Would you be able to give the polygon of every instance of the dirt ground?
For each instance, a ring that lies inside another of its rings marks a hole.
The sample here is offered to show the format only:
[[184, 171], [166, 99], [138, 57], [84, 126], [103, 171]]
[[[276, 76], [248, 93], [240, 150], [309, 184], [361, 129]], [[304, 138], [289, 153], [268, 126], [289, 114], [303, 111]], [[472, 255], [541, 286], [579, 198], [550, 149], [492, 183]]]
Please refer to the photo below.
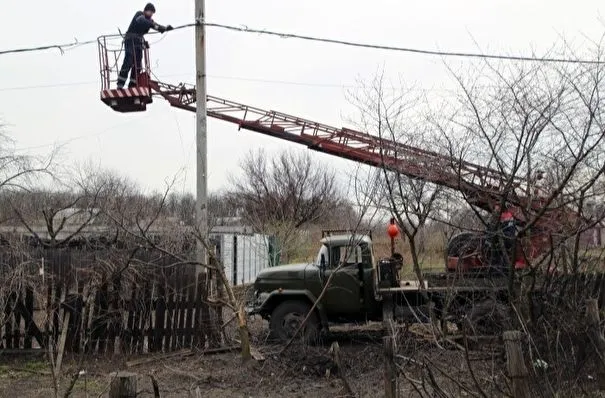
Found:
[[[265, 360], [260, 362], [254, 360], [244, 364], [237, 352], [211, 355], [195, 355], [159, 360], [128, 368], [125, 362], [146, 357], [142, 356], [112, 360], [101, 358], [87, 358], [78, 369], [77, 358], [66, 358], [58, 396], [63, 395], [74, 374], [81, 371], [71, 396], [76, 397], [91, 397], [106, 396], [111, 378], [110, 373], [117, 370], [126, 370], [137, 373], [138, 397], [153, 397], [153, 385], [149, 375], [153, 375], [157, 381], [162, 397], [195, 397], [198, 387], [202, 397], [335, 397], [344, 396], [343, 383], [328, 351], [333, 341], [338, 341], [341, 348], [344, 372], [357, 396], [364, 397], [383, 397], [383, 352], [381, 342], [382, 332], [374, 328], [360, 328], [332, 333], [321, 345], [315, 346], [294, 345], [281, 355], [282, 346], [270, 345], [263, 342], [266, 332], [262, 327], [257, 327], [253, 336], [255, 347], [264, 354]], [[42, 358], [5, 358], [0, 363], [0, 397], [53, 397], [53, 383], [48, 363]], [[402, 384], [403, 391], [408, 389]]]
[[[148, 357], [144, 355], [120, 359], [88, 358], [77, 368], [77, 358], [65, 358], [64, 363], [64, 375], [60, 381], [59, 396], [63, 396], [75, 373], [81, 373], [72, 391], [72, 397], [106, 397], [111, 379], [110, 373], [119, 370], [126, 370], [137, 374], [138, 397], [154, 397], [151, 375], [157, 380], [161, 397], [212, 397], [223, 398], [246, 397], [346, 397], [343, 382], [329, 352], [330, 346], [335, 341], [339, 343], [344, 368], [341, 374], [345, 375], [357, 397], [384, 397], [382, 331], [377, 327], [345, 328], [331, 333], [322, 344], [315, 346], [294, 345], [282, 354], [283, 347], [264, 343], [266, 327], [258, 325], [253, 331], [253, 342], [266, 360], [243, 363], [237, 352], [208, 355], [194, 355], [158, 360], [127, 368], [126, 362]], [[412, 381], [418, 386], [433, 378], [452, 396], [472, 396], [466, 390], [473, 391], [474, 383], [466, 365], [473, 362], [474, 376], [486, 389], [490, 396], [505, 396], [499, 389], [506, 389], [507, 380], [502, 371], [493, 371], [504, 364], [497, 351], [483, 349], [471, 352], [468, 357], [458, 348], [445, 349], [420, 337], [416, 334], [402, 336], [398, 342], [398, 363], [404, 371], [398, 378], [401, 397], [419, 396], [412, 387]], [[54, 397], [49, 364], [42, 358], [5, 358], [0, 358], [0, 397]], [[429, 374], [420, 362], [432, 364], [432, 370]], [[427, 396], [437, 396], [429, 387]]]

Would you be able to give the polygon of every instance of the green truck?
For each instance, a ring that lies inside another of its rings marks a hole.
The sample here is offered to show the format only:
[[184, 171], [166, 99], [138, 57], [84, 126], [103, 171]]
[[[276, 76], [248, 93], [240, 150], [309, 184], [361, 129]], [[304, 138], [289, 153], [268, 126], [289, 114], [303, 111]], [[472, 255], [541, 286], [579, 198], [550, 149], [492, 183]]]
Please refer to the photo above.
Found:
[[426, 322], [429, 318], [430, 308], [440, 321], [448, 320], [460, 325], [469, 324], [480, 333], [486, 333], [487, 329], [502, 328], [503, 319], [493, 314], [501, 314], [507, 298], [506, 284], [500, 275], [476, 275], [441, 272], [424, 275], [422, 285], [419, 280], [400, 280], [399, 275], [401, 263], [396, 257], [375, 261], [371, 234], [357, 234], [344, 231], [324, 231], [319, 251], [313, 263], [281, 265], [265, 269], [257, 275], [247, 306], [248, 315], [258, 315], [269, 321], [270, 335], [277, 340], [288, 341], [298, 330], [303, 320], [309, 315], [300, 335], [308, 341], [317, 339], [320, 333], [328, 331], [330, 325], [348, 323], [364, 323], [370, 321], [384, 321], [390, 319], [405, 322]]

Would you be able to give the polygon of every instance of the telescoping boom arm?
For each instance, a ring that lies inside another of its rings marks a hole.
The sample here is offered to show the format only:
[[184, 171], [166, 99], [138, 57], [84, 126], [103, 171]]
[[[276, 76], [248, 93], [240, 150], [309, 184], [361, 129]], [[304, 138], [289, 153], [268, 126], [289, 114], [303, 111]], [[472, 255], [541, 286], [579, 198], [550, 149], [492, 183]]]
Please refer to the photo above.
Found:
[[[346, 128], [337, 128], [317, 122], [276, 111], [263, 109], [213, 96], [207, 96], [207, 116], [236, 124], [239, 128], [257, 132], [304, 145], [311, 149], [369, 165], [382, 168], [460, 191], [476, 205], [487, 210], [491, 210], [492, 205], [497, 202], [510, 179], [498, 171], [477, 165], [435, 152], [417, 148], [362, 132]], [[195, 89], [182, 85], [177, 86], [152, 80], [148, 83], [152, 91], [166, 100], [174, 107], [195, 112]], [[515, 185], [508, 188], [512, 190], [520, 185], [520, 180], [515, 179]]]

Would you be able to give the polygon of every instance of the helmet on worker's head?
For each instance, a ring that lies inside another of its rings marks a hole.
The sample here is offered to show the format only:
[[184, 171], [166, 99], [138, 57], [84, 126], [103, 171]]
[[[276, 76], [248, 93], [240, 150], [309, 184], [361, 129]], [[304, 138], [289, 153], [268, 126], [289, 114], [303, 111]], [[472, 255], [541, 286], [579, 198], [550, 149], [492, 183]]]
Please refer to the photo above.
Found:
[[154, 5], [151, 3], [147, 3], [144, 9], [144, 12], [148, 12], [155, 13], [156, 11]]

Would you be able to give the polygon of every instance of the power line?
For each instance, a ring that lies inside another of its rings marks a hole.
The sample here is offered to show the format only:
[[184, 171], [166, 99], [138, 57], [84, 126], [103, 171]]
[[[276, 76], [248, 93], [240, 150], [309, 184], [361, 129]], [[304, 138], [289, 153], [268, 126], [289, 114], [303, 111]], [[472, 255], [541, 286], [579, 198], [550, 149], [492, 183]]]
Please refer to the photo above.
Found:
[[36, 47], [22, 48], [7, 50], [0, 51], [0, 55], [2, 55], [14, 53], [33, 52], [43, 51], [51, 49], [57, 49], [61, 52], [62, 56], [66, 50], [77, 47], [92, 44], [97, 42], [97, 40], [89, 40], [81, 42], [80, 43], [76, 38], [75, 41], [70, 43], [58, 44], [47, 45]]
[[[25, 86], [17, 86], [0, 88], [0, 92], [9, 91], [16, 91], [38, 89], [55, 88], [77, 86], [99, 84], [99, 81], [81, 81], [79, 82], [65, 82], [59, 83], [45, 84]], [[168, 77], [185, 76], [189, 74], [169, 74], [162, 77]]]
[[144, 116], [127, 120], [127, 121], [113, 125], [102, 130], [98, 132], [90, 134], [86, 134], [75, 136], [49, 143], [26, 147], [16, 148], [15, 151], [21, 152], [36, 149], [46, 148], [56, 146], [60, 147], [70, 143], [76, 141], [83, 139], [95, 138], [106, 134], [117, 128], [134, 123], [144, 120], [148, 119], [153, 115], [148, 114], [144, 115]]
[[510, 56], [504, 55], [443, 51], [419, 49], [384, 45], [379, 45], [354, 42], [336, 39], [324, 38], [258, 29], [250, 28], [246, 26], [237, 26], [205, 22], [206, 26], [247, 33], [261, 34], [275, 36], [282, 38], [292, 38], [318, 42], [322, 42], [357, 47], [393, 51], [404, 52], [427, 55], [471, 58], [492, 59], [522, 61], [560, 63], [593, 64], [603, 64], [605, 61], [557, 58], [547, 57]]
[[[260, 83], [297, 86], [323, 88], [356, 89], [362, 89], [366, 87], [360, 85], [313, 82], [282, 80], [236, 76], [212, 75], [206, 75], [209, 79], [216, 79]], [[0, 92], [55, 88], [89, 85], [98, 85], [99, 81], [83, 81], [79, 82], [68, 82], [49, 84], [45, 84], [26, 86], [17, 86], [0, 88]], [[456, 89], [452, 88], [438, 87], [425, 88], [409, 87], [404, 90], [410, 91], [425, 92], [434, 91], [456, 93]], [[161, 81], [168, 77], [186, 76], [190, 76], [192, 73], [178, 73], [159, 76], [157, 80]], [[484, 88], [489, 88], [489, 86], [480, 86]], [[392, 90], [399, 90], [399, 88], [392, 88]]]
[[48, 84], [44, 84], [28, 86], [16, 86], [10, 87], [0, 88], [0, 92], [9, 91], [16, 91], [36, 89], [57, 88], [63, 87], [80, 86], [85, 85], [100, 84], [96, 81], [83, 81], [81, 82], [71, 82]]
[[[361, 86], [346, 84], [324, 83], [304, 82], [296, 81], [280, 80], [257, 78], [234, 76], [209, 75], [206, 77], [214, 79], [241, 81], [264, 83], [274, 84], [291, 85], [318, 87], [349, 88], [361, 88]], [[77, 86], [99, 84], [99, 81], [82, 81], [80, 82], [68, 82], [49, 84], [45, 84], [26, 86], [17, 86], [0, 88], [0, 92], [9, 91], [15, 91], [37, 89], [55, 88]], [[172, 74], [160, 76], [160, 81], [164, 78], [180, 76], [186, 76], [191, 74], [180, 73], [182, 74]]]
[[[53, 49], [58, 49], [61, 53], [63, 55], [65, 51], [78, 47], [92, 44], [97, 43], [97, 39], [92, 40], [80, 41], [79, 42], [76, 37], [73, 42], [60, 44], [43, 45], [43, 46], [24, 48], [20, 48], [0, 51], [0, 55], [29, 52], [35, 52], [48, 50]], [[191, 23], [173, 27], [173, 31], [186, 28], [195, 26], [197, 23]], [[116, 34], [104, 35], [104, 37], [111, 38], [116, 38], [123, 37], [122, 33]], [[148, 34], [157, 34], [160, 32], [151, 32]]]
[[[603, 64], [605, 61], [595, 60], [571, 59], [567, 58], [522, 56], [459, 52], [431, 50], [385, 45], [371, 44], [335, 39], [273, 31], [269, 30], [252, 28], [244, 25], [240, 26], [229, 25], [217, 23], [205, 22], [204, 26], [246, 33], [250, 33], [274, 36], [282, 38], [291, 38], [310, 41], [328, 43], [363, 48], [402, 52], [434, 56], [472, 58], [505, 60], [514, 61], [558, 63], [589, 64]], [[0, 51], [0, 55], [15, 53], [43, 51], [50, 49], [59, 49], [62, 54], [66, 51], [74, 48], [95, 43], [98, 40], [89, 40], [80, 42], [76, 39], [74, 42], [62, 44], [55, 44], [36, 47], [6, 50]], [[182, 29], [196, 26], [196, 22], [175, 27], [174, 30]], [[121, 34], [111, 34], [104, 37], [121, 37]], [[152, 32], [149, 34], [158, 34], [158, 32]]]

